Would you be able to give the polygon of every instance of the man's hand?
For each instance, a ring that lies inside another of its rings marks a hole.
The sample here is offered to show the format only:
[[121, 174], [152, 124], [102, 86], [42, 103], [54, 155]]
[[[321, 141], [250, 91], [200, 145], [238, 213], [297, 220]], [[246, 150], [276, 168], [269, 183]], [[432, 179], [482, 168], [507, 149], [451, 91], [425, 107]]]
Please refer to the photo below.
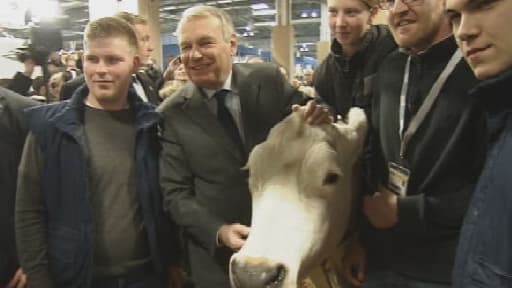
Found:
[[398, 198], [396, 194], [385, 188], [381, 188], [382, 192], [377, 192], [370, 196], [365, 196], [364, 201], [363, 210], [369, 221], [375, 228], [382, 229], [387, 229], [395, 226], [398, 221], [398, 208], [397, 204]]
[[366, 250], [356, 241], [355, 241], [349, 245], [346, 250], [346, 254], [344, 256], [342, 261], [343, 269], [343, 274], [347, 281], [348, 281], [353, 285], [358, 287], [361, 286], [364, 280], [366, 272]]
[[250, 228], [241, 224], [237, 223], [235, 224], [225, 224], [220, 227], [218, 233], [219, 242], [228, 247], [234, 251], [238, 251], [244, 245], [245, 241], [248, 236]]
[[303, 106], [297, 105], [292, 105], [292, 109], [294, 112], [301, 111], [305, 120], [307, 124], [313, 125], [328, 124], [333, 122], [333, 117], [330, 113], [328, 108], [324, 105], [319, 105], [316, 101], [312, 100], [307, 103], [307, 104]]
[[301, 82], [294, 78], [293, 77], [290, 81], [291, 86], [297, 89], [297, 87], [298, 89], [300, 85], [301, 87]]
[[26, 276], [23, 272], [21, 268], [19, 268], [11, 280], [7, 285], [6, 288], [22, 288], [26, 287]]
[[33, 72], [36, 65], [34, 61], [35, 60], [30, 59], [26, 59], [24, 63], [24, 70], [23, 74], [28, 77], [32, 77]]

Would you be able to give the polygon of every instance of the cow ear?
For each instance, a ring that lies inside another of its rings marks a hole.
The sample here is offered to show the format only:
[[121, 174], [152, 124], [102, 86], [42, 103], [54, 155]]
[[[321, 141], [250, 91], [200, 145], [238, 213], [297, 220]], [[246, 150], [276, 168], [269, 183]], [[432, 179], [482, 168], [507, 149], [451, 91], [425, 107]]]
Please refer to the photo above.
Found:
[[342, 153], [348, 153], [347, 155], [356, 156], [352, 159], [357, 159], [361, 151], [362, 151], [367, 132], [367, 119], [365, 114], [363, 110], [359, 108], [355, 107], [350, 109], [345, 122], [339, 122], [334, 124], [341, 135], [339, 143]]

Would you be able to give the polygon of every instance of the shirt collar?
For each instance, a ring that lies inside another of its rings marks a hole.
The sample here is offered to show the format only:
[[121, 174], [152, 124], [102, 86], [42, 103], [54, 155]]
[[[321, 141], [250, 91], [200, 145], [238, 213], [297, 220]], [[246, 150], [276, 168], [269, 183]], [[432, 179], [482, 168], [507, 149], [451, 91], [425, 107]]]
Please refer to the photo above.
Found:
[[220, 89], [215, 90], [211, 89], [202, 88], [208, 100], [210, 100], [218, 90], [227, 90], [231, 91], [232, 73], [232, 71], [231, 70], [223, 85]]

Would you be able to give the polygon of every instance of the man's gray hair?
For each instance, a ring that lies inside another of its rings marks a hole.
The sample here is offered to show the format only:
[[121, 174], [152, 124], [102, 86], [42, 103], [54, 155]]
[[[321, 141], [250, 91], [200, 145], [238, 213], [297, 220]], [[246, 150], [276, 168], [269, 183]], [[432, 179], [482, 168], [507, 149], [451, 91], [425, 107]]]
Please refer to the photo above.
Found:
[[182, 26], [187, 22], [194, 19], [207, 18], [213, 17], [212, 18], [218, 19], [223, 30], [224, 41], [229, 41], [232, 35], [236, 35], [232, 19], [225, 11], [219, 8], [211, 6], [203, 5], [198, 5], [189, 8], [184, 11], [180, 20], [177, 27], [177, 33], [178, 39], [180, 38]]

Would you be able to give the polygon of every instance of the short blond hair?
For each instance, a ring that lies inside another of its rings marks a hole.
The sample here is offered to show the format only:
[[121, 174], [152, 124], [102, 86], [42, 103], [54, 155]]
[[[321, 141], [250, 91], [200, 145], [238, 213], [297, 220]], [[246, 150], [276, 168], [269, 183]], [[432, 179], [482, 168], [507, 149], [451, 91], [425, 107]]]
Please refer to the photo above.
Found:
[[[373, 7], [378, 7], [379, 1], [380, 0], [358, 0], [360, 1], [364, 4], [370, 9], [375, 8]], [[328, 4], [328, 1], [330, 0], [324, 0], [323, 3]]]
[[370, 8], [372, 8], [378, 6], [379, 1], [377, 0], [360, 0], [364, 3]]
[[180, 20], [177, 27], [176, 31], [179, 39], [181, 35], [181, 30], [183, 25], [188, 22], [194, 19], [209, 18], [213, 18], [218, 20], [223, 30], [224, 41], [229, 41], [232, 36], [237, 36], [234, 27], [233, 22], [230, 16], [223, 10], [219, 8], [211, 6], [203, 5], [198, 5], [189, 8], [184, 11]]
[[91, 41], [99, 39], [117, 37], [125, 38], [130, 46], [134, 52], [138, 51], [138, 43], [137, 36], [135, 32], [132, 27], [127, 22], [116, 17], [102, 17], [88, 23], [85, 29], [84, 34], [84, 38], [83, 43], [86, 48], [88, 44]]
[[115, 14], [113, 16], [121, 19], [127, 22], [131, 25], [135, 26], [136, 25], [148, 25], [148, 21], [143, 17], [139, 15], [124, 11], [120, 11], [122, 12], [118, 12]]

